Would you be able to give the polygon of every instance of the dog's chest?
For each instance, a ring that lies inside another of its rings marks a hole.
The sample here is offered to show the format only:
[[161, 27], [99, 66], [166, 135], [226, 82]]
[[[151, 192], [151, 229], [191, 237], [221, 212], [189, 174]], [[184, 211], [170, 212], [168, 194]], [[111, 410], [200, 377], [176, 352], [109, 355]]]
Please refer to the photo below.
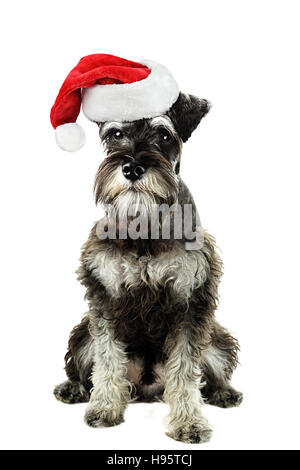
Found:
[[201, 251], [186, 251], [184, 247], [180, 243], [176, 244], [168, 251], [155, 256], [150, 255], [146, 256], [139, 256], [135, 253], [123, 253], [114, 250], [101, 250], [93, 256], [90, 262], [90, 268], [95, 276], [106, 288], [109, 293], [114, 296], [118, 296], [124, 288], [127, 290], [140, 288], [163, 289], [167, 287], [172, 289], [174, 294], [185, 298], [189, 297], [193, 289], [201, 285], [206, 280], [207, 266], [206, 259]]

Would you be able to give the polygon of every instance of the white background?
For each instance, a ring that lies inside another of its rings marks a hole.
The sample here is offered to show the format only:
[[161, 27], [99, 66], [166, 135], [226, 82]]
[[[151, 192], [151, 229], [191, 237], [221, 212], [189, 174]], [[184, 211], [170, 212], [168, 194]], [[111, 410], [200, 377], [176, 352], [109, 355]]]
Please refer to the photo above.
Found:
[[[299, 119], [300, 107], [299, 84], [299, 2], [289, 0], [213, 1], [81, 1], [28, 1], [5, 2], [1, 12], [1, 198], [1, 448], [8, 449], [282, 449], [299, 448], [299, 176]], [[217, 319], [238, 337], [241, 345], [240, 365], [234, 375], [233, 384], [245, 394], [241, 408], [227, 410], [206, 406], [203, 411], [215, 429], [209, 444], [192, 446], [177, 443], [166, 437], [163, 423], [168, 407], [163, 404], [133, 404], [129, 406], [124, 425], [109, 429], [91, 429], [83, 423], [84, 405], [65, 405], [56, 401], [52, 394], [52, 387], [64, 379], [63, 362], [69, 332], [86, 310], [84, 291], [75, 277], [80, 249], [100, 211], [94, 205], [92, 191], [94, 175], [103, 157], [100, 152], [96, 126], [81, 116], [78, 122], [86, 129], [87, 143], [79, 153], [64, 153], [56, 146], [49, 118], [50, 109], [66, 75], [84, 55], [104, 52], [135, 60], [147, 58], [163, 63], [172, 71], [182, 90], [210, 100], [214, 106], [183, 150], [182, 174], [197, 200], [203, 225], [216, 236], [226, 264]]]

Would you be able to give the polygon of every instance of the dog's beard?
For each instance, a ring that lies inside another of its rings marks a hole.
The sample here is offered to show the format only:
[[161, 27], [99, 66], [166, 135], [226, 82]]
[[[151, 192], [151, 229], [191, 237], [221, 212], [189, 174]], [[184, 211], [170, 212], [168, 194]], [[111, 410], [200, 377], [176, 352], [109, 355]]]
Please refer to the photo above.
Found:
[[110, 156], [100, 165], [95, 182], [95, 194], [96, 202], [112, 206], [120, 218], [126, 218], [129, 214], [132, 218], [137, 215], [148, 217], [152, 215], [153, 206], [164, 204], [172, 205], [177, 201], [178, 195], [178, 177], [174, 172], [171, 164], [158, 153], [152, 152], [146, 155], [148, 164], [152, 161], [153, 165], [151, 165], [141, 179], [131, 182], [124, 177], [122, 171], [122, 163], [121, 158], [125, 156], [117, 152]]

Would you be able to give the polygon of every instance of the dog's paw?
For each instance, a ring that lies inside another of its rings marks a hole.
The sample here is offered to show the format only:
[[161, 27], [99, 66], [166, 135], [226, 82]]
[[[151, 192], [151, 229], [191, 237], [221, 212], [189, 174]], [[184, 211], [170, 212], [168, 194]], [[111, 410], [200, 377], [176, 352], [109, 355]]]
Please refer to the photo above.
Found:
[[230, 387], [231, 388], [225, 389], [220, 389], [214, 392], [210, 398], [208, 399], [208, 403], [212, 405], [224, 408], [235, 407], [239, 406], [241, 403], [243, 399], [243, 394]]
[[203, 424], [195, 423], [190, 425], [184, 425], [173, 430], [165, 434], [173, 439], [183, 442], [192, 444], [203, 443], [207, 442], [211, 439], [212, 431], [208, 424]]
[[113, 408], [104, 408], [101, 402], [95, 402], [88, 406], [87, 410], [86, 410], [84, 419], [87, 424], [92, 427], [98, 427], [103, 426], [107, 427], [119, 425], [124, 421], [123, 414], [119, 409], [117, 410]]
[[89, 394], [86, 390], [83, 385], [78, 382], [73, 382], [68, 380], [56, 386], [53, 392], [57, 400], [68, 404], [88, 402], [89, 400]]

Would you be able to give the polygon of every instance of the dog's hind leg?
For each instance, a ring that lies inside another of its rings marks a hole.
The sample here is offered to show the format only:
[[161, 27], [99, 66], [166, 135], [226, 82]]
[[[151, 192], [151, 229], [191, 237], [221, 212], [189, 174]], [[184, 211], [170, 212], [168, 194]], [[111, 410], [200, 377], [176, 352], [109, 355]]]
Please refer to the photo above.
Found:
[[242, 402], [243, 397], [242, 393], [235, 390], [230, 384], [231, 376], [238, 362], [237, 355], [239, 348], [237, 340], [232, 337], [223, 327], [216, 323], [212, 337], [212, 343], [209, 348], [202, 352], [201, 367], [204, 373], [205, 386], [201, 390], [203, 396], [209, 404], [225, 408], [237, 406]]
[[57, 399], [65, 403], [73, 403], [88, 402], [90, 397], [90, 390], [92, 385], [90, 379], [93, 364], [94, 344], [88, 328], [89, 320], [87, 316], [85, 316], [79, 325], [75, 326], [71, 333], [68, 344], [68, 350], [65, 356], [65, 370], [69, 380], [66, 381], [56, 386], [54, 390], [54, 394]]

